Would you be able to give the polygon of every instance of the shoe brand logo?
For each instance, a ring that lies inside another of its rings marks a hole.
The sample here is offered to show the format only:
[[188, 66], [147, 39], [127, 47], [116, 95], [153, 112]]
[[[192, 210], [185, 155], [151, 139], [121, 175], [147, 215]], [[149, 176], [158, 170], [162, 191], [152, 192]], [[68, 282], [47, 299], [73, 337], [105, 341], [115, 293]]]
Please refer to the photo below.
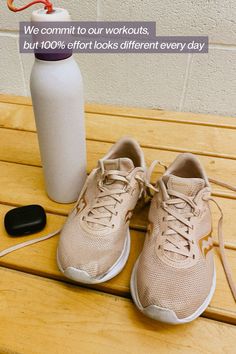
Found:
[[213, 244], [213, 240], [211, 236], [211, 235], [211, 234], [204, 237], [199, 240], [199, 247], [204, 257], [206, 257], [207, 253], [212, 249], [214, 245]]
[[81, 213], [84, 208], [85, 210], [85, 208], [87, 205], [87, 203], [85, 199], [86, 189], [80, 199], [76, 207], [77, 212], [75, 213], [77, 214]]
[[132, 210], [128, 210], [125, 216], [125, 223], [129, 222], [130, 221], [133, 214], [133, 208]]

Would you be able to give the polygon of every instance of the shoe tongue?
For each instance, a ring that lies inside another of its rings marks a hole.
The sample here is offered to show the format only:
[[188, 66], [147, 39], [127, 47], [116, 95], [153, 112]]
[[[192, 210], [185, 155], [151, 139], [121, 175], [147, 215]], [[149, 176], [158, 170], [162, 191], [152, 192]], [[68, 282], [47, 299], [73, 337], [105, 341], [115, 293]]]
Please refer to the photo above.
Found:
[[103, 165], [105, 170], [107, 171], [112, 170], [124, 171], [129, 172], [134, 168], [134, 165], [132, 160], [128, 158], [119, 158], [117, 159], [110, 159], [103, 161]]
[[[195, 197], [198, 193], [205, 185], [205, 181], [200, 178], [184, 178], [173, 175], [168, 176], [164, 177], [164, 182], [166, 182], [167, 189], [173, 190], [177, 192], [181, 193], [189, 197]], [[179, 207], [175, 206], [169, 206], [180, 214], [184, 214], [183, 215], [191, 210], [190, 206], [184, 202], [181, 204], [179, 204]], [[174, 260], [185, 260], [186, 256], [170, 251], [166, 251], [167, 256]], [[183, 237], [178, 234], [174, 234], [176, 235], [171, 236], [177, 243], [183, 241]], [[170, 224], [176, 227], [184, 227], [180, 222], [176, 220], [177, 221], [171, 221]]]
[[199, 178], [184, 178], [172, 175], [170, 175], [167, 181], [167, 188], [181, 193], [187, 196], [193, 197], [196, 196], [199, 191], [205, 186], [205, 182], [203, 179]]

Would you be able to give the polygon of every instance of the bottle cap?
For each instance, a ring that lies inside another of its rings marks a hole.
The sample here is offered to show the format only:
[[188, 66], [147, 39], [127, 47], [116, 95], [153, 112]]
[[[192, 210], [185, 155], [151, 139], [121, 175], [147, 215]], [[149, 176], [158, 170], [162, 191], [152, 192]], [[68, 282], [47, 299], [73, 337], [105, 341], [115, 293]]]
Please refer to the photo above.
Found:
[[[31, 22], [61, 22], [71, 21], [71, 18], [69, 13], [66, 9], [58, 8], [53, 8], [53, 12], [49, 13], [48, 14], [47, 9], [41, 9], [33, 11], [32, 15], [31, 16]], [[39, 53], [35, 52], [35, 57], [40, 60], [47, 61], [58, 61], [66, 59], [72, 56], [72, 52], [71, 50], [67, 50], [67, 51], [51, 53]]]
[[69, 13], [67, 10], [60, 8], [53, 8], [53, 12], [49, 13], [48, 14], [46, 9], [41, 9], [33, 11], [31, 17], [31, 21], [33, 22], [37, 22], [62, 21], [71, 21], [71, 18]]

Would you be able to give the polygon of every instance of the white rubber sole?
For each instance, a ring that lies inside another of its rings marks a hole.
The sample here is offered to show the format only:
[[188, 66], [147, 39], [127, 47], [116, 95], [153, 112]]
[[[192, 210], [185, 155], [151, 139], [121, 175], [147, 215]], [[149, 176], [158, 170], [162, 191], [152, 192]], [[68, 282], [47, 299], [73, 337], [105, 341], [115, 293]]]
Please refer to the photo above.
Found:
[[59, 259], [58, 254], [57, 257], [57, 264], [59, 269], [65, 276], [66, 277], [77, 282], [83, 283], [86, 284], [96, 284], [108, 281], [120, 273], [123, 269], [128, 259], [130, 251], [130, 234], [129, 230], [128, 230], [124, 246], [122, 252], [120, 256], [116, 262], [107, 272], [102, 275], [98, 277], [92, 277], [85, 271], [78, 269], [74, 267], [69, 267], [64, 270], [61, 265]]
[[206, 309], [211, 301], [215, 290], [216, 284], [216, 273], [214, 270], [214, 275], [211, 288], [209, 294], [201, 306], [191, 315], [185, 318], [180, 319], [176, 316], [175, 312], [169, 309], [160, 307], [155, 305], [151, 305], [145, 308], [142, 305], [140, 301], [138, 296], [136, 276], [138, 263], [138, 260], [137, 260], [133, 269], [130, 283], [131, 293], [133, 300], [135, 304], [139, 310], [141, 312], [145, 315], [155, 320], [166, 323], [175, 325], [187, 323], [192, 321], [199, 317]]

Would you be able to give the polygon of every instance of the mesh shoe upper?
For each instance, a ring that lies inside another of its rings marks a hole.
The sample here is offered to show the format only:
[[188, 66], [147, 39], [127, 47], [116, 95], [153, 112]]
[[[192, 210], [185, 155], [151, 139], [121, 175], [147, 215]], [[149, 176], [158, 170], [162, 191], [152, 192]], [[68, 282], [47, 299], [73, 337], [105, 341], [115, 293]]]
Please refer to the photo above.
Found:
[[213, 282], [214, 268], [211, 233], [211, 216], [208, 202], [204, 199], [204, 195], [210, 195], [210, 188], [207, 178], [198, 161], [192, 154], [182, 154], [175, 161], [160, 180], [158, 184], [160, 192], [154, 196], [150, 207], [149, 218], [150, 223], [143, 249], [138, 262], [137, 273], [137, 286], [139, 299], [143, 307], [154, 305], [174, 311], [179, 319], [185, 318], [193, 314], [202, 304], [209, 294]]
[[[130, 218], [142, 191], [142, 187], [137, 177], [143, 178], [145, 171], [143, 164], [142, 157], [138, 160], [132, 148], [135, 143], [131, 140], [123, 139], [123, 142], [118, 142], [103, 159], [99, 161], [99, 166], [91, 172], [87, 180], [80, 197], [74, 208], [68, 218], [61, 233], [58, 251], [58, 257], [62, 268], [73, 267], [85, 271], [92, 277], [99, 277], [108, 271], [115, 263], [120, 256], [124, 247], [129, 225]], [[122, 150], [122, 145], [127, 145], [130, 143], [130, 153]], [[132, 158], [126, 157], [126, 154]]]

